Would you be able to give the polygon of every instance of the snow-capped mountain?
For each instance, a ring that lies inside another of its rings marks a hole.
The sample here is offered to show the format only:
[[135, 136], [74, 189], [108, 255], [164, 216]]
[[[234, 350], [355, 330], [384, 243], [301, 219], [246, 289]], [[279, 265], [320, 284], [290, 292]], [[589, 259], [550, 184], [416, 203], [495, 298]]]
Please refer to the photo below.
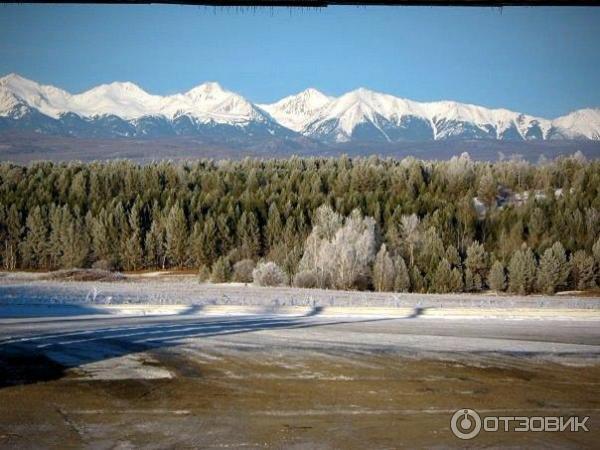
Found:
[[166, 96], [152, 95], [131, 82], [117, 82], [101, 85], [76, 95], [53, 86], [43, 85], [14, 74], [0, 78], [0, 129], [19, 129], [58, 135], [96, 137], [139, 136], [156, 137], [180, 135], [200, 135], [220, 140], [249, 137], [301, 138], [302, 136], [330, 143], [362, 141], [389, 142], [456, 139], [531, 140], [567, 139], [572, 140], [600, 140], [600, 109], [583, 109], [552, 120], [545, 119], [503, 109], [493, 109], [450, 101], [418, 102], [360, 88], [336, 98], [328, 96], [312, 88], [270, 104], [254, 104], [240, 95], [225, 89], [215, 82], [204, 83], [184, 93]]
[[218, 83], [210, 82], [198, 86], [185, 93], [168, 96], [151, 95], [131, 82], [117, 82], [101, 85], [75, 95], [51, 86], [42, 85], [14, 74], [0, 78], [0, 128], [23, 128], [43, 132], [52, 132], [70, 135], [97, 136], [154, 136], [188, 134], [215, 134], [221, 137], [238, 137], [243, 135], [288, 136], [296, 134], [278, 123], [265, 112], [238, 94], [223, 89]]
[[286, 97], [272, 104], [259, 104], [258, 106], [267, 112], [282, 125], [292, 130], [299, 132], [305, 129], [308, 124], [312, 122], [320, 111], [334, 99], [313, 88], [309, 88], [297, 94]]
[[317, 113], [301, 132], [306, 135], [318, 137], [327, 141], [371, 140], [392, 142], [400, 140], [485, 139], [511, 139], [526, 140], [547, 138], [551, 125], [550, 121], [502, 109], [489, 109], [477, 106], [446, 101], [439, 102], [421, 103], [367, 90], [361, 88], [343, 95], [332, 101]]

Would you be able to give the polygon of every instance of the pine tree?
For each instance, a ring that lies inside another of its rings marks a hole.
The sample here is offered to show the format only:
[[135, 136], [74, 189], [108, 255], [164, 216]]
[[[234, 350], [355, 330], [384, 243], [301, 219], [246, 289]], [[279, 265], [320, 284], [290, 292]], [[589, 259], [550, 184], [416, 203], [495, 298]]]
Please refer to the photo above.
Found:
[[61, 208], [52, 203], [49, 215], [50, 231], [48, 243], [48, 251], [49, 265], [51, 269], [58, 269], [61, 265], [61, 261], [64, 248], [64, 242], [63, 235], [64, 227], [63, 212], [65, 207]]
[[538, 290], [549, 295], [554, 294], [556, 288], [560, 281], [560, 269], [561, 271], [560, 263], [552, 248], [548, 248], [544, 253], [540, 259], [537, 275], [537, 282]]
[[229, 261], [226, 257], [219, 257], [216, 261], [212, 268], [211, 275], [211, 281], [214, 283], [224, 283], [229, 281], [231, 276], [231, 265]]
[[394, 286], [394, 279], [395, 273], [393, 260], [392, 259], [387, 251], [385, 244], [383, 244], [376, 256], [373, 268], [373, 285], [376, 290], [381, 292], [386, 291], [391, 291]]
[[269, 208], [266, 230], [267, 245], [269, 249], [273, 248], [278, 241], [281, 237], [283, 232], [283, 226], [280, 214], [276, 204], [272, 202]]
[[571, 256], [571, 275], [572, 285], [575, 289], [582, 290], [596, 287], [595, 278], [596, 280], [595, 267], [595, 262], [592, 256], [588, 255], [584, 250], [578, 250]]
[[536, 272], [536, 260], [530, 248], [527, 247], [516, 252], [511, 259], [508, 269], [509, 273], [509, 290], [514, 293], [525, 295], [531, 293], [533, 290]]
[[165, 228], [166, 246], [166, 254], [172, 264], [177, 267], [181, 267], [184, 265], [187, 253], [188, 245], [188, 232], [186, 218], [183, 210], [178, 203], [172, 206], [166, 220]]
[[166, 249], [164, 230], [157, 218], [152, 221], [149, 231], [146, 234], [145, 242], [146, 244], [146, 265], [149, 267], [160, 268], [165, 269]]
[[119, 257], [117, 249], [116, 231], [112, 216], [106, 209], [102, 209], [96, 216], [88, 216], [89, 223], [87, 224], [87, 228], [90, 232], [92, 247], [92, 252], [95, 260], [102, 261], [107, 265], [111, 267], [116, 267]]
[[247, 259], [255, 259], [259, 256], [261, 247], [261, 238], [257, 220], [254, 213], [244, 211], [241, 216], [238, 225], [239, 247], [242, 258]]
[[26, 235], [24, 240], [21, 245], [21, 252], [24, 264], [28, 267], [33, 268], [47, 268], [48, 244], [47, 246], [48, 232], [47, 223], [41, 208], [37, 205], [29, 214], [26, 220]]
[[394, 292], [409, 292], [411, 286], [409, 273], [406, 264], [404, 260], [401, 256], [397, 256], [394, 263], [396, 274], [394, 280]]
[[568, 260], [566, 254], [565, 250], [561, 243], [557, 240], [551, 247], [553, 255], [558, 264], [559, 268], [558, 274], [558, 278], [555, 288], [566, 288], [568, 284], [568, 280], [571, 268]]
[[211, 216], [207, 216], [201, 225], [198, 221], [194, 226], [191, 241], [191, 250], [196, 264], [200, 266], [204, 265], [208, 267], [212, 266], [218, 256], [217, 247], [215, 241], [216, 240], [217, 228], [215, 222]]
[[472, 277], [472, 284], [468, 286], [468, 290], [473, 291], [480, 291], [483, 287], [483, 280], [487, 279], [488, 263], [488, 255], [483, 245], [476, 241], [467, 248], [467, 256], [465, 261], [465, 265]]
[[426, 291], [426, 287], [424, 278], [418, 266], [414, 265], [410, 269], [409, 273], [410, 275], [410, 284], [412, 288], [412, 292], [423, 293]]
[[62, 249], [61, 262], [61, 267], [66, 268], [82, 268], [87, 267], [89, 260], [90, 239], [87, 232], [82, 219], [79, 215], [73, 216], [65, 205], [63, 210], [62, 225], [60, 240]]
[[593, 255], [596, 262], [596, 264], [600, 266], [600, 235], [592, 248]]
[[15, 204], [12, 204], [6, 214], [5, 224], [6, 234], [2, 251], [2, 255], [3, 267], [7, 270], [14, 270], [17, 268], [18, 258], [18, 250], [22, 232], [20, 215]]
[[144, 260], [144, 254], [142, 244], [142, 233], [139, 207], [137, 203], [131, 208], [129, 219], [129, 232], [124, 242], [122, 252], [123, 266], [125, 270], [137, 270], [141, 268]]
[[488, 284], [491, 289], [497, 292], [501, 292], [505, 290], [506, 286], [506, 278], [505, 271], [504, 267], [501, 262], [495, 261], [492, 266], [489, 275], [488, 280]]
[[440, 261], [434, 273], [431, 286], [430, 288], [432, 292], [437, 293], [447, 293], [452, 292], [454, 285], [454, 281], [451, 267], [449, 262], [445, 258]]

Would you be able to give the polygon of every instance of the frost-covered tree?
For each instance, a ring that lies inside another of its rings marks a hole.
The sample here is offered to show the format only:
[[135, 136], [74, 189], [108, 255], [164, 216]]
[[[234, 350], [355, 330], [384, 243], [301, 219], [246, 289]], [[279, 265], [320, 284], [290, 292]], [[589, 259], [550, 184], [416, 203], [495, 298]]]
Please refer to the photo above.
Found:
[[234, 282], [251, 283], [253, 280], [253, 271], [256, 265], [254, 261], [250, 259], [244, 259], [237, 262], [233, 265], [233, 273], [232, 278]]
[[488, 284], [490, 288], [495, 291], [500, 292], [504, 291], [506, 287], [506, 280], [505, 269], [501, 262], [495, 261], [492, 266], [489, 273], [488, 278]]
[[376, 290], [381, 292], [384, 291], [392, 291], [394, 287], [395, 270], [394, 263], [387, 250], [385, 244], [383, 244], [376, 256], [373, 268], [373, 285]]
[[287, 284], [287, 276], [283, 270], [273, 262], [262, 262], [264, 263], [259, 263], [252, 273], [254, 283], [260, 286], [281, 286]]
[[509, 290], [514, 293], [525, 295], [533, 292], [537, 267], [535, 257], [533, 253], [529, 247], [525, 247], [515, 253], [511, 259], [508, 267], [509, 277]]
[[418, 245], [421, 239], [420, 226], [420, 222], [419, 218], [415, 213], [410, 215], [403, 215], [401, 218], [401, 222], [402, 236], [408, 248], [409, 261], [411, 268], [414, 264], [414, 253], [415, 249]]
[[488, 207], [495, 206], [496, 202], [496, 197], [498, 190], [497, 183], [491, 171], [488, 168], [481, 178], [479, 182], [477, 194], [479, 199]]
[[315, 215], [315, 224], [313, 230], [306, 240], [304, 254], [299, 265], [300, 271], [308, 270], [315, 271], [319, 280], [319, 286], [327, 288], [350, 289], [361, 281], [365, 281], [370, 275], [370, 266], [375, 256], [375, 222], [371, 217], [363, 218], [358, 210], [353, 211], [350, 216], [344, 220], [327, 206], [318, 209]]

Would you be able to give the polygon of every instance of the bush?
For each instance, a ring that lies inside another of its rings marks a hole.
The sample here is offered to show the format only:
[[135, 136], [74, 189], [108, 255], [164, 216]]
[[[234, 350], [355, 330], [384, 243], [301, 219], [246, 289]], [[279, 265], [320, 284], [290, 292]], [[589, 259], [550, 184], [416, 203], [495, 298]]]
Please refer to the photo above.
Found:
[[301, 288], [318, 288], [318, 278], [315, 272], [310, 270], [306, 270], [298, 272], [294, 277], [293, 286]]
[[260, 286], [279, 286], [287, 284], [287, 276], [279, 266], [272, 262], [267, 262], [265, 263], [260, 263], [253, 271], [253, 279], [254, 283]]
[[201, 265], [198, 271], [198, 279], [199, 283], [203, 283], [207, 282], [210, 278], [211, 275], [209, 270], [207, 266], [203, 265]]
[[127, 278], [122, 274], [118, 272], [114, 272], [98, 269], [64, 269], [52, 272], [43, 278], [50, 280], [69, 281], [93, 281], [104, 282], [123, 281]]
[[233, 269], [233, 281], [238, 282], [245, 283], [249, 283], [253, 282], [253, 271], [256, 265], [252, 259], [244, 259], [234, 264]]
[[211, 275], [211, 281], [214, 283], [224, 283], [230, 281], [231, 271], [231, 267], [230, 263], [228, 259], [224, 257], [220, 257], [213, 265]]
[[91, 267], [93, 269], [105, 270], [106, 271], [111, 271], [115, 268], [111, 261], [110, 261], [102, 259], [94, 262]]

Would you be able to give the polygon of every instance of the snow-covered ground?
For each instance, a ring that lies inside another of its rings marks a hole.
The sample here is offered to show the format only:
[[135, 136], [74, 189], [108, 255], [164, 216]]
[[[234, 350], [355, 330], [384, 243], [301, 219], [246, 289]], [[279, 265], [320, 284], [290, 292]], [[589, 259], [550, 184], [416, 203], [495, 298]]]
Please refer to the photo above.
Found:
[[[130, 277], [130, 281], [104, 283], [42, 281], [43, 275], [18, 274], [0, 278], [0, 405], [12, 405], [10, 410], [0, 407], [0, 446], [28, 447], [153, 448], [177, 447], [196, 448], [341, 448], [452, 447], [460, 444], [448, 429], [453, 410], [466, 407], [512, 415], [570, 414], [599, 415], [600, 325], [598, 299], [569, 297], [425, 296], [266, 288], [238, 285], [199, 285], [191, 276], [163, 275]], [[529, 448], [567, 445], [585, 447], [598, 441], [592, 433], [539, 435], [511, 436], [505, 433], [484, 435], [476, 444], [496, 447], [510, 444]]]

